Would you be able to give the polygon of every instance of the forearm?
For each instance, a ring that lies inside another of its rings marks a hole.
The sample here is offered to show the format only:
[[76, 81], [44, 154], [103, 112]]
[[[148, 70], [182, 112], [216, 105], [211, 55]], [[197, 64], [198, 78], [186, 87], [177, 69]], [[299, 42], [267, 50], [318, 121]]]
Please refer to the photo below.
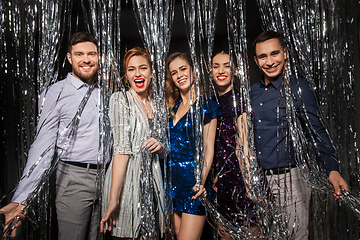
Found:
[[204, 152], [204, 164], [202, 174], [202, 178], [201, 185], [204, 185], [211, 168], [213, 160], [214, 152], [214, 148], [216, 132], [217, 119], [215, 118], [208, 123], [204, 126], [203, 132]]
[[238, 133], [236, 141], [236, 155], [239, 162], [239, 166], [241, 171], [243, 175], [250, 174], [250, 166], [249, 159], [251, 152], [251, 151], [248, 146], [248, 137], [247, 118], [247, 114], [244, 112], [237, 120], [237, 125]]
[[[58, 95], [48, 92], [47, 99], [44, 104], [42, 113], [39, 120], [37, 128], [37, 134], [33, 142], [27, 155], [28, 155], [26, 165], [22, 176], [22, 180], [20, 181], [12, 199], [12, 202], [20, 203], [24, 203], [30, 193], [34, 191], [42, 176], [45, 171], [49, 168], [54, 151], [59, 127], [58, 126], [60, 113], [56, 106], [55, 101]], [[36, 167], [29, 172], [29, 170], [36, 165]], [[40, 156], [44, 153], [44, 155], [40, 160]], [[45, 153], [46, 149], [48, 151]]]
[[119, 202], [119, 199], [126, 172], [128, 161], [129, 159], [129, 155], [125, 154], [118, 154], [113, 156], [112, 171], [112, 178], [110, 192], [110, 201], [117, 202]]

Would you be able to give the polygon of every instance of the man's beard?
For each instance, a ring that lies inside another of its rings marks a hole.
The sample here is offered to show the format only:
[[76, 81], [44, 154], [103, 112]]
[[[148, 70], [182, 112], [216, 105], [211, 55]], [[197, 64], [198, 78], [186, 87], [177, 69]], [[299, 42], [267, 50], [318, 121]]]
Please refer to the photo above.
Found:
[[95, 78], [97, 71], [97, 69], [93, 71], [91, 75], [87, 74], [83, 74], [83, 72], [82, 72], [77, 68], [78, 69], [73, 69], [73, 74], [74, 74], [81, 80], [86, 83], [93, 82]]

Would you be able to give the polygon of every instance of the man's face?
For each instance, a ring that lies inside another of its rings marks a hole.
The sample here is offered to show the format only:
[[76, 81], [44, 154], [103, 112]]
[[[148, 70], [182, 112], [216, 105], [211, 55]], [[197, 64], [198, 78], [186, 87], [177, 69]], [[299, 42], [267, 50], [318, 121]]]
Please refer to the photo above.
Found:
[[271, 81], [277, 78], [277, 76], [281, 74], [284, 67], [285, 61], [287, 58], [286, 50], [282, 48], [280, 43], [277, 38], [273, 38], [260, 43], [256, 43], [256, 56], [254, 56], [254, 59], [259, 68], [264, 74], [264, 78], [266, 86]]
[[99, 59], [97, 50], [97, 46], [91, 42], [82, 42], [76, 44], [72, 46], [71, 53], [68, 53], [67, 56], [68, 60], [72, 66], [72, 75], [77, 78], [86, 83], [91, 84], [93, 81], [99, 67]]

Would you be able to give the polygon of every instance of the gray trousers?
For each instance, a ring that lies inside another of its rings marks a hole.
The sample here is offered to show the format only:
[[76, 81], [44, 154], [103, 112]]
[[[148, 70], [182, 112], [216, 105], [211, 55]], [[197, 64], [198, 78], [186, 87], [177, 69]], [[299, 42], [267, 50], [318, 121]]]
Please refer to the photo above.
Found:
[[56, 173], [56, 199], [55, 201], [59, 231], [58, 235], [60, 240], [78, 240], [97, 239], [98, 231], [98, 227], [100, 222], [99, 201], [99, 191], [96, 186], [97, 170], [75, 166], [59, 161]]
[[267, 178], [273, 195], [275, 199], [275, 203], [277, 204], [281, 211], [285, 212], [283, 221], [286, 222], [288, 230], [290, 235], [290, 239], [297, 239], [301, 240], [308, 239], [309, 210], [309, 207], [311, 195], [311, 190], [306, 183], [302, 178], [298, 168], [291, 168], [291, 171], [287, 173], [276, 175], [268, 175]]

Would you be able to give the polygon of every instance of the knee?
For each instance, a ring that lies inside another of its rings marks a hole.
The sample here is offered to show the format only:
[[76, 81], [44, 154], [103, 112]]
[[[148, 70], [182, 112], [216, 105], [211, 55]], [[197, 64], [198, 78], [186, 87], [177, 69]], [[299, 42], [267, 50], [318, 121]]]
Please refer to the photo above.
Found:
[[180, 229], [175, 229], [176, 240], [177, 239], [179, 239], [180, 233]]

